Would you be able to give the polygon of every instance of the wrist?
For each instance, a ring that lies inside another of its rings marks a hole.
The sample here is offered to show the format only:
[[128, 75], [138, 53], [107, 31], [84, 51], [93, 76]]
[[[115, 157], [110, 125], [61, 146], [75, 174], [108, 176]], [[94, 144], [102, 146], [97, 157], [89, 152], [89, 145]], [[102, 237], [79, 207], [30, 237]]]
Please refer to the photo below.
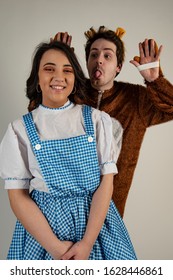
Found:
[[151, 79], [146, 79], [144, 80], [148, 83], [151, 83], [158, 79], [158, 76], [157, 78]]
[[162, 79], [162, 76], [159, 76], [159, 77], [151, 81], [147, 80], [149, 79], [144, 79], [144, 83], [147, 85], [150, 85], [152, 83], [158, 83], [156, 82], [160, 80], [161, 77]]
[[91, 237], [88, 237], [84, 235], [83, 239], [81, 240], [85, 245], [86, 243], [86, 246], [90, 248], [91, 249], [92, 249], [96, 239], [92, 240]]
[[46, 249], [46, 251], [50, 253], [53, 258], [54, 258], [54, 256], [60, 255], [60, 253], [63, 247], [63, 245], [62, 241], [60, 241], [55, 235], [49, 242], [45, 249]]

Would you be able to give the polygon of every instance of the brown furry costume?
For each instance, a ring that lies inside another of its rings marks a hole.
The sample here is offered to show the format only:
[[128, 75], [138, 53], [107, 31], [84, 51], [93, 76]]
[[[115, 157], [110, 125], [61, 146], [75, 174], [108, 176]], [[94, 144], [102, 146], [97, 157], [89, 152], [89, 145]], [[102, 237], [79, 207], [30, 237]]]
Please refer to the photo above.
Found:
[[[154, 125], [163, 123], [173, 119], [173, 85], [163, 77], [161, 68], [159, 68], [159, 78], [152, 82], [145, 81], [145, 86], [115, 81], [112, 89], [104, 91], [99, 108], [99, 109], [108, 113], [112, 117], [116, 118], [121, 124], [124, 130], [122, 148], [117, 164], [118, 170], [118, 174], [114, 178], [114, 184], [113, 199], [122, 217], [124, 214], [125, 204], [132, 181], [144, 135], [146, 131], [147, 127]], [[88, 97], [87, 95], [84, 103], [96, 108], [98, 100], [98, 91], [92, 87], [88, 79]], [[91, 28], [85, 34], [87, 40], [93, 37], [98, 32]], [[120, 38], [125, 34], [125, 30], [122, 28], [117, 28], [115, 34]], [[107, 31], [104, 26], [100, 26], [99, 32]], [[135, 55], [134, 60], [140, 63], [140, 57]], [[155, 53], [158, 53], [158, 47], [155, 41]], [[57, 40], [57, 35], [56, 33], [54, 40]], [[121, 62], [122, 64], [124, 60], [124, 55]], [[76, 103], [81, 103], [78, 99]]]
[[[113, 199], [122, 217], [123, 217], [125, 205], [128, 194], [137, 162], [142, 141], [147, 128], [147, 127], [173, 120], [173, 85], [160, 74], [160, 77], [153, 82], [149, 82], [145, 81], [146, 86], [130, 84], [131, 83], [117, 82], [115, 81], [112, 89], [104, 91], [99, 109], [104, 111], [110, 114], [110, 116], [116, 118], [121, 124], [124, 130], [122, 148], [118, 162], [118, 174], [114, 178], [114, 184]], [[89, 85], [88, 96], [88, 104], [97, 108], [98, 91], [92, 88], [88, 80]]]

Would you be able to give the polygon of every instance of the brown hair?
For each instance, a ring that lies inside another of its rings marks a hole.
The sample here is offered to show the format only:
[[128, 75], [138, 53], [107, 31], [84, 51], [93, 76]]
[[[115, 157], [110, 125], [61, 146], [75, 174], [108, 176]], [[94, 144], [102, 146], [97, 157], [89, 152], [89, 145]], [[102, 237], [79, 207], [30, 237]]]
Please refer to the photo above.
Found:
[[38, 88], [38, 74], [40, 62], [42, 57], [45, 52], [51, 49], [58, 50], [59, 50], [65, 53], [65, 54], [69, 60], [72, 66], [74, 71], [75, 79], [74, 89], [75, 93], [69, 95], [69, 99], [73, 102], [75, 103], [80, 102], [77, 100], [85, 100], [86, 92], [86, 78], [83, 71], [73, 50], [67, 45], [61, 42], [55, 41], [51, 41], [53, 42], [46, 43], [42, 43], [38, 45], [35, 51], [32, 64], [32, 68], [29, 76], [26, 83], [26, 96], [27, 96], [29, 100], [28, 111], [31, 111], [39, 106], [42, 102], [42, 93], [40, 88]]
[[114, 43], [116, 45], [117, 51], [116, 51], [118, 66], [121, 68], [125, 58], [125, 49], [123, 41], [121, 39], [125, 32], [125, 30], [121, 28], [117, 28], [117, 30], [115, 31], [107, 29], [105, 26], [100, 26], [97, 31], [92, 27], [89, 30], [84, 33], [87, 39], [87, 41], [85, 47], [85, 51], [86, 61], [88, 61], [89, 56], [91, 47], [94, 42], [96, 40], [101, 38], [109, 41]]

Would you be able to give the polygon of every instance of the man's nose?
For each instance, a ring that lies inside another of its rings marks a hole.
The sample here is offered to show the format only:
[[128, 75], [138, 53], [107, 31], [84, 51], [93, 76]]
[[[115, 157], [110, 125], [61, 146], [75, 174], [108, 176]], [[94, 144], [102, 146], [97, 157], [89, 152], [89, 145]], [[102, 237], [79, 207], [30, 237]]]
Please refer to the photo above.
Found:
[[97, 61], [98, 66], [99, 65], [103, 64], [103, 60], [101, 55], [99, 57], [98, 55]]
[[97, 63], [98, 65], [102, 65], [103, 62], [100, 60], [98, 60]]

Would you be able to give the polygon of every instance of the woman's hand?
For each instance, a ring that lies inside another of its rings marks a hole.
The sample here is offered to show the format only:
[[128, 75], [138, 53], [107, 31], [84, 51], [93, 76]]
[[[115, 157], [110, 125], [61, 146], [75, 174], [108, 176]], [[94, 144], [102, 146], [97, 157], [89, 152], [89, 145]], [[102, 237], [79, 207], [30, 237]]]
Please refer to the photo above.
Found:
[[54, 260], [58, 260], [62, 259], [62, 256], [68, 252], [73, 245], [74, 243], [70, 241], [61, 241], [61, 245], [59, 246], [55, 246], [57, 247], [53, 248], [52, 252], [50, 252], [50, 253]]
[[83, 240], [80, 241], [76, 243], [70, 248], [68, 252], [63, 255], [61, 259], [64, 260], [88, 260], [90, 253], [92, 249], [92, 248], [88, 243]]

